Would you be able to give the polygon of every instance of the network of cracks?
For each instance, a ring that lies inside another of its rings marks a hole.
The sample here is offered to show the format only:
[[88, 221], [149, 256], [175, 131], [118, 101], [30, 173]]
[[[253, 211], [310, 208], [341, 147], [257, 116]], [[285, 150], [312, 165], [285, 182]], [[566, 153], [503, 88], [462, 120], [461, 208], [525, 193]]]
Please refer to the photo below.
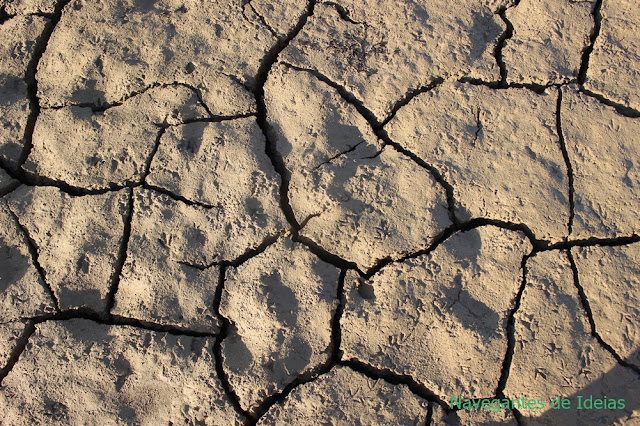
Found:
[[[640, 25], [640, 14], [628, 1], [464, 1], [456, 11], [444, 2], [340, 1], [113, 2], [24, 0], [0, 2], [0, 32], [7, 42], [1, 49], [0, 218], [0, 304], [0, 406], [7, 424], [70, 423], [316, 424], [631, 424], [638, 419], [640, 366], [640, 239], [639, 138], [640, 99], [636, 99], [634, 26]], [[553, 410], [550, 401], [559, 394], [575, 403], [588, 397], [604, 400], [605, 409]], [[524, 401], [469, 410], [455, 404], [456, 398]]]

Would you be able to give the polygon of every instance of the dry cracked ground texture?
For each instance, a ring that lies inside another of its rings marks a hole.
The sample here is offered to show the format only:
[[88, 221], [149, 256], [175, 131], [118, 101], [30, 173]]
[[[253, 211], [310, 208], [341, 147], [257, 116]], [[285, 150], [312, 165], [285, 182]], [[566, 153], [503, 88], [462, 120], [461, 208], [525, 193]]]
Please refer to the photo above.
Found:
[[[53, 424], [640, 424], [640, 10], [634, 0], [461, 0], [457, 2], [402, 0], [228, 0], [213, 2], [191, 0], [0, 0], [0, 425]], [[451, 398], [541, 399], [546, 406], [462, 407]], [[614, 407], [576, 409], [579, 397], [614, 401]], [[561, 394], [575, 404], [568, 410], [551, 410], [550, 399]]]

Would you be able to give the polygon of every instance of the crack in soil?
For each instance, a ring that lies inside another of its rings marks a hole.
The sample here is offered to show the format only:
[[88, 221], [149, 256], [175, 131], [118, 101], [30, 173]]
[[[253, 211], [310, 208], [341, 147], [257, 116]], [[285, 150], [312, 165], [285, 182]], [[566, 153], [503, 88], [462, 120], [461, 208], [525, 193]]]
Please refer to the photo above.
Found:
[[255, 86], [253, 93], [256, 100], [257, 110], [257, 123], [265, 137], [266, 143], [265, 151], [271, 162], [274, 168], [281, 178], [280, 195], [280, 205], [287, 220], [296, 231], [300, 229], [300, 225], [296, 219], [288, 197], [288, 190], [290, 179], [290, 173], [284, 163], [282, 156], [278, 153], [274, 139], [271, 134], [270, 128], [267, 118], [267, 109], [264, 97], [264, 86], [272, 68], [278, 60], [279, 55], [303, 28], [310, 16], [312, 16], [317, 2], [316, 0], [309, 0], [306, 11], [299, 19], [297, 24], [287, 36], [283, 39], [279, 39], [269, 52], [265, 56], [262, 61], [255, 79]]
[[276, 31], [267, 23], [265, 18], [257, 11], [251, 2], [251, 0], [244, 0], [242, 6], [242, 15], [248, 22], [252, 22], [246, 14], [246, 7], [248, 6], [251, 10], [256, 16], [262, 25], [276, 38], [280, 38]]
[[436, 403], [442, 407], [448, 413], [453, 411], [448, 404], [433, 392], [417, 381], [409, 375], [396, 373], [388, 369], [381, 369], [354, 358], [339, 361], [338, 365], [349, 367], [353, 370], [362, 374], [373, 380], [383, 380], [388, 383], [394, 385], [406, 385], [412, 393], [430, 402]]
[[639, 375], [640, 375], [640, 366], [636, 365], [625, 360], [618, 354], [612, 346], [605, 341], [597, 331], [595, 322], [588, 298], [587, 297], [583, 287], [580, 283], [578, 270], [572, 254], [571, 250], [567, 250], [567, 256], [573, 274], [574, 284], [578, 292], [579, 297], [589, 323], [591, 331], [591, 336], [597, 340], [601, 347], [611, 354], [621, 366], [629, 368]]
[[[591, 335], [622, 365], [640, 374], [640, 367], [624, 360], [598, 333], [589, 302], [579, 280], [578, 271], [571, 252], [572, 247], [619, 246], [640, 242], [640, 236], [635, 234], [616, 238], [593, 238], [570, 240], [574, 216], [574, 175], [562, 129], [562, 86], [578, 82], [582, 87], [586, 81], [590, 57], [601, 30], [603, 0], [597, 0], [592, 11], [594, 23], [588, 46], [584, 47], [578, 78], [559, 84], [524, 84], [507, 82], [507, 67], [503, 57], [503, 49], [514, 34], [514, 27], [506, 16], [507, 10], [518, 6], [519, 0], [495, 12], [507, 26], [494, 47], [494, 56], [500, 71], [500, 80], [490, 82], [468, 77], [458, 78], [459, 83], [485, 86], [495, 89], [525, 88], [539, 94], [551, 87], [558, 87], [556, 127], [569, 181], [569, 204], [568, 237], [558, 243], [538, 239], [526, 224], [482, 218], [461, 222], [456, 218], [453, 188], [436, 168], [391, 139], [384, 128], [396, 115], [398, 111], [418, 96], [436, 88], [447, 80], [441, 77], [433, 77], [430, 83], [409, 91], [394, 104], [388, 116], [381, 121], [351, 92], [318, 71], [283, 63], [287, 67], [296, 71], [309, 73], [332, 88], [366, 120], [378, 138], [428, 171], [445, 190], [449, 214], [453, 224], [436, 236], [428, 247], [403, 255], [399, 259], [383, 258], [367, 271], [360, 271], [355, 264], [329, 252], [299, 232], [315, 215], [311, 215], [299, 223], [296, 219], [288, 197], [288, 192], [291, 174], [276, 146], [269, 123], [264, 91], [264, 86], [280, 54], [300, 32], [314, 12], [317, 0], [308, 1], [306, 9], [293, 29], [285, 36], [279, 36], [248, 0], [242, 3], [242, 15], [249, 21], [245, 13], [247, 7], [277, 40], [261, 61], [254, 87], [248, 87], [255, 97], [257, 112], [227, 116], [215, 116], [204, 102], [201, 91], [185, 83], [157, 83], [127, 95], [121, 101], [98, 105], [87, 103], [55, 106], [47, 108], [88, 107], [95, 113], [101, 113], [153, 88], [180, 85], [192, 90], [209, 116], [190, 120], [176, 125], [160, 126], [151, 154], [146, 160], [143, 174], [138, 181], [128, 181], [124, 184], [109, 183], [106, 188], [96, 189], [82, 188], [25, 171], [22, 167], [31, 153], [35, 124], [41, 110], [36, 76], [38, 64], [69, 0], [59, 0], [53, 14], [34, 14], [51, 19], [39, 37], [24, 79], [27, 84], [30, 111], [24, 136], [25, 144], [17, 167], [12, 167], [1, 160], [0, 167], [17, 182], [10, 185], [0, 193], [2, 198], [23, 184], [29, 186], [53, 186], [72, 196], [92, 196], [129, 188], [128, 204], [123, 235], [110, 285], [105, 312], [99, 313], [86, 308], [61, 311], [56, 295], [46, 280], [46, 273], [39, 263], [37, 246], [15, 213], [9, 209], [27, 244], [33, 264], [56, 308], [56, 313], [27, 319], [23, 330], [5, 368], [0, 369], [0, 384], [18, 361], [37, 325], [46, 321], [64, 321], [74, 319], [85, 319], [108, 325], [133, 327], [178, 335], [215, 338], [213, 349], [217, 375], [236, 412], [245, 417], [247, 424], [256, 424], [274, 405], [283, 403], [289, 394], [299, 386], [313, 381], [337, 366], [344, 366], [375, 380], [382, 380], [394, 385], [406, 385], [413, 393], [429, 402], [425, 424], [433, 423], [434, 404], [439, 404], [447, 414], [456, 411], [437, 395], [411, 376], [376, 367], [357, 359], [342, 360], [341, 341], [341, 321], [345, 307], [344, 284], [347, 271], [352, 269], [367, 280], [386, 266], [429, 254], [454, 234], [485, 226], [493, 226], [523, 233], [533, 246], [532, 252], [524, 256], [521, 263], [522, 279], [506, 320], [507, 345], [495, 394], [503, 399], [516, 346], [515, 319], [526, 287], [527, 261], [538, 253], [553, 250], [565, 251], [572, 270], [574, 283], [591, 328]], [[217, 261], [208, 265], [182, 264], [201, 270], [219, 266], [220, 274], [213, 301], [213, 310], [222, 323], [218, 334], [206, 333], [114, 315], [112, 311], [129, 245], [134, 211], [133, 188], [143, 188], [157, 192], [183, 203], [208, 209], [223, 209], [222, 205], [210, 205], [192, 200], [146, 182], [153, 160], [159, 149], [162, 137], [168, 128], [196, 122], [216, 122], [251, 117], [255, 118], [265, 138], [265, 151], [280, 178], [280, 206], [291, 228], [265, 238], [261, 244], [231, 261]], [[267, 397], [255, 408], [249, 411], [243, 409], [225, 371], [222, 344], [233, 324], [219, 311], [228, 267], [237, 267], [261, 253], [287, 233], [293, 241], [304, 244], [316, 257], [341, 269], [336, 295], [337, 305], [331, 319], [331, 335], [328, 360], [301, 373], [280, 391]], [[640, 112], [581, 87], [580, 92], [614, 108], [622, 116], [640, 118]], [[347, 10], [337, 3], [331, 1], [323, 3], [335, 8], [341, 19], [353, 24], [368, 25], [353, 20]], [[361, 142], [319, 164], [316, 168], [356, 149]], [[13, 17], [0, 7], [0, 25]], [[478, 109], [476, 140], [483, 129]], [[514, 408], [515, 421], [520, 425], [523, 420], [522, 414]]]
[[494, 51], [494, 56], [500, 71], [500, 81], [498, 82], [498, 86], [503, 87], [507, 87], [507, 77], [508, 71], [503, 56], [503, 50], [506, 45], [507, 41], [513, 37], [514, 27], [513, 25], [506, 16], [506, 11], [511, 8], [517, 7], [521, 0], [518, 0], [508, 6], [501, 7], [496, 13], [506, 25], [506, 30], [502, 33], [497, 42]]
[[30, 111], [25, 128], [23, 149], [19, 160], [17, 169], [21, 168], [27, 160], [33, 147], [33, 133], [35, 128], [35, 124], [40, 113], [41, 108], [38, 93], [38, 82], [36, 78], [38, 64], [47, 48], [50, 39], [54, 31], [62, 16], [63, 9], [71, 0], [59, 0], [55, 6], [54, 12], [42, 33], [36, 41], [35, 49], [27, 68], [24, 79], [27, 86], [27, 96], [29, 100], [30, 107]]
[[106, 298], [106, 303], [105, 316], [108, 318], [112, 317], [112, 311], [115, 304], [115, 298], [118, 290], [122, 272], [128, 253], [128, 246], [130, 241], [134, 209], [134, 205], [133, 188], [128, 188], [129, 193], [127, 211], [124, 220], [124, 227], [122, 241], [118, 252], [117, 259], [112, 276], [110, 290]]
[[39, 262], [39, 254], [36, 243], [34, 241], [31, 237], [27, 229], [23, 226], [15, 212], [11, 208], [7, 208], [24, 237], [24, 239], [31, 257], [32, 263], [35, 267], [45, 289], [53, 301], [56, 311], [60, 312], [60, 307], [58, 299], [55, 293], [49, 284], [46, 279], [46, 273], [45, 271]]
[[274, 405], [283, 403], [288, 395], [299, 386], [314, 381], [331, 370], [334, 366], [339, 365], [342, 353], [340, 349], [341, 339], [341, 331], [340, 322], [344, 309], [344, 281], [347, 273], [347, 269], [342, 269], [339, 276], [336, 297], [338, 304], [331, 319], [331, 337], [329, 345], [329, 356], [326, 362], [315, 366], [308, 370], [299, 374], [296, 378], [286, 385], [281, 391], [271, 395], [266, 398], [253, 410], [250, 425], [255, 425], [269, 410]]
[[[503, 391], [506, 387], [509, 376], [514, 353], [517, 340], [515, 334], [515, 325], [516, 321], [515, 316], [521, 306], [522, 298], [524, 291], [527, 286], [527, 260], [535, 255], [533, 252], [524, 256], [521, 263], [522, 276], [522, 280], [513, 302], [513, 306], [508, 315], [507, 320], [507, 347], [503, 361], [500, 378], [495, 393], [496, 397], [500, 399], [507, 398]], [[523, 417], [519, 410], [514, 407], [512, 411], [517, 423], [521, 424]]]
[[594, 49], [596, 41], [601, 31], [602, 19], [601, 11], [603, 0], [597, 0], [593, 7], [592, 14], [594, 22], [593, 30], [590, 35], [589, 45], [585, 47], [582, 54], [581, 63], [578, 75], [578, 83], [582, 86], [586, 82], [590, 56]]
[[242, 408], [239, 398], [230, 383], [224, 367], [224, 358], [222, 352], [222, 342], [227, 337], [231, 323], [220, 311], [220, 306], [224, 289], [227, 265], [221, 264], [220, 269], [219, 280], [214, 297], [213, 306], [213, 310], [220, 320], [221, 324], [213, 346], [216, 372], [225, 393], [231, 402], [236, 412], [247, 419], [252, 418], [252, 414]]
[[388, 134], [383, 128], [383, 123], [379, 121], [375, 115], [359, 100], [350, 92], [346, 88], [331, 80], [326, 76], [316, 70], [298, 67], [288, 63], [284, 62], [282, 64], [287, 67], [296, 71], [305, 72], [309, 73], [320, 81], [335, 89], [342, 98], [354, 107], [363, 118], [368, 122], [374, 133], [384, 144], [392, 146], [395, 150], [411, 159], [422, 168], [426, 169], [445, 191], [450, 219], [454, 224], [458, 222], [454, 212], [455, 210], [455, 201], [453, 193], [453, 187], [447, 182], [439, 171], [435, 167], [428, 164], [414, 153], [406, 149], [391, 139]]
[[572, 232], [573, 221], [575, 214], [575, 201], [574, 178], [573, 168], [569, 156], [563, 132], [562, 125], [562, 88], [558, 88], [558, 93], [556, 115], [556, 129], [558, 136], [560, 146], [567, 170], [568, 183], [569, 205], [568, 233], [569, 237]]

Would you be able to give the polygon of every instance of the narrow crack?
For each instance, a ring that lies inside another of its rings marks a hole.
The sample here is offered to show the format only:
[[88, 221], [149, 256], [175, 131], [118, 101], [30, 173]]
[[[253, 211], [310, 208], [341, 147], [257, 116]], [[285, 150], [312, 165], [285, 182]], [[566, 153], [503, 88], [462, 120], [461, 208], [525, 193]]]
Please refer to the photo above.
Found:
[[459, 229], [461, 232], [489, 225], [504, 229], [523, 233], [530, 242], [535, 252], [543, 250], [549, 247], [549, 241], [536, 238], [536, 237], [532, 230], [524, 223], [510, 222], [497, 219], [483, 218], [474, 218], [460, 225]]
[[355, 269], [362, 273], [358, 268], [356, 263], [348, 261], [326, 250], [318, 244], [309, 238], [294, 232], [292, 236], [292, 240], [300, 243], [306, 246], [312, 253], [325, 262], [330, 264], [340, 269]]
[[175, 81], [174, 82], [164, 83], [156, 82], [144, 87], [139, 90], [133, 91], [123, 96], [120, 100], [111, 102], [100, 103], [83, 102], [55, 105], [40, 108], [44, 110], [57, 110], [74, 107], [85, 108], [90, 108], [94, 114], [101, 113], [106, 111], [123, 105], [124, 103], [133, 98], [144, 94], [149, 91], [158, 88], [165, 88], [177, 86], [180, 87], [184, 87], [192, 91], [209, 116], [214, 116], [209, 109], [203, 100], [202, 95], [200, 90], [189, 84], [181, 82]]
[[255, 8], [251, 2], [251, 0], [245, 0], [242, 5], [242, 15], [248, 22], [252, 22], [246, 14], [246, 7], [248, 6], [258, 19], [263, 26], [271, 33], [274, 38], [280, 38], [279, 34], [268, 24], [266, 20]]
[[248, 113], [243, 113], [231, 115], [215, 115], [211, 114], [207, 117], [202, 117], [190, 119], [187, 119], [180, 123], [168, 125], [169, 128], [173, 127], [177, 127], [189, 124], [196, 123], [218, 123], [220, 122], [237, 120], [256, 116], [256, 112], [246, 112]]
[[526, 224], [520, 223], [508, 222], [496, 219], [482, 218], [474, 218], [466, 222], [451, 225], [435, 236], [429, 246], [403, 255], [395, 259], [388, 257], [380, 259], [370, 268], [366, 271], [361, 271], [358, 267], [356, 263], [348, 261], [334, 254], [329, 252], [310, 239], [299, 234], [292, 235], [292, 239], [305, 245], [308, 249], [322, 260], [335, 266], [341, 269], [352, 269], [357, 271], [361, 277], [368, 279], [390, 264], [401, 263], [430, 253], [454, 234], [460, 232], [464, 232], [484, 226], [494, 226], [500, 228], [523, 233], [530, 242], [535, 252], [547, 250], [551, 247], [549, 241], [537, 239], [532, 231]]
[[190, 206], [195, 206], [200, 207], [204, 209], [210, 210], [212, 209], [223, 210], [224, 206], [220, 203], [214, 205], [196, 201], [187, 198], [181, 195], [175, 193], [165, 188], [156, 186], [156, 185], [145, 183], [144, 184], [135, 186], [140, 186], [145, 189], [153, 191], [166, 196], [170, 198], [175, 201], [178, 201]]
[[486, 81], [481, 79], [469, 77], [462, 77], [456, 80], [456, 81], [463, 84], [468, 84], [476, 86], [484, 86], [494, 90], [522, 89], [523, 88], [531, 91], [537, 94], [544, 94], [549, 87], [561, 87], [575, 82], [578, 80], [571, 80], [563, 83], [549, 82], [547, 84], [525, 83], [517, 83], [513, 82], [509, 83], [504, 83], [493, 81]]
[[342, 335], [341, 322], [344, 311], [346, 300], [344, 290], [346, 276], [348, 269], [342, 269], [339, 276], [336, 294], [336, 299], [338, 303], [331, 321], [331, 335], [330, 354], [331, 352], [330, 361], [330, 365], [336, 365], [342, 358], [342, 349], [341, 351]]
[[176, 263], [196, 269], [200, 271], [204, 271], [216, 266], [222, 266], [220, 265], [230, 266], [236, 268], [252, 258], [264, 252], [268, 247], [272, 245], [288, 232], [286, 229], [282, 229], [282, 230], [272, 235], [267, 236], [258, 246], [249, 248], [242, 254], [235, 259], [230, 261], [226, 260], [217, 260], [205, 265], [192, 263], [183, 261], [177, 261]]
[[100, 188], [85, 188], [70, 184], [61, 180], [54, 179], [26, 171], [22, 169], [15, 171], [0, 165], [0, 167], [12, 178], [27, 186], [34, 187], [56, 187], [61, 191], [73, 196], [98, 195], [121, 190], [125, 188], [139, 186], [139, 182], [128, 181], [124, 184], [109, 182]]
[[169, 196], [174, 199], [182, 201], [190, 205], [198, 205], [208, 208], [220, 208], [219, 204], [216, 206], [189, 200], [166, 189], [154, 186], [146, 183], [146, 179], [149, 174], [153, 160], [160, 146], [162, 137], [168, 128], [176, 127], [197, 122], [220, 122], [246, 118], [255, 116], [255, 113], [245, 113], [241, 114], [228, 116], [212, 116], [189, 119], [177, 124], [158, 126], [158, 133], [151, 153], [145, 162], [145, 166], [142, 174], [140, 178], [124, 180], [124, 183], [108, 182], [103, 184], [98, 188], [86, 188], [70, 184], [62, 180], [54, 179], [29, 172], [23, 169], [16, 171], [5, 165], [0, 163], [0, 167], [12, 178], [27, 186], [36, 187], [55, 187], [68, 194], [74, 196], [99, 195], [111, 192], [116, 192], [126, 188], [134, 188], [142, 186], [148, 189], [152, 189]]
[[407, 260], [416, 258], [420, 256], [429, 254], [445, 241], [460, 230], [460, 227], [454, 224], [445, 229], [438, 235], [434, 237], [431, 243], [428, 247], [406, 254], [397, 259], [393, 259], [389, 257], [381, 259], [372, 267], [364, 273], [360, 273], [363, 278], [368, 279], [372, 277], [389, 264], [406, 262]]
[[482, 218], [475, 218], [459, 225], [451, 225], [434, 238], [432, 242], [428, 247], [409, 253], [397, 259], [386, 258], [379, 261], [365, 273], [360, 272], [361, 276], [366, 279], [370, 278], [388, 265], [400, 263], [431, 253], [447, 240], [455, 234], [464, 232], [485, 226], [492, 226], [500, 228], [523, 233], [530, 242], [533, 248], [533, 253], [547, 249], [549, 246], [548, 241], [537, 239], [531, 230], [525, 224], [509, 222], [494, 219]]
[[620, 365], [629, 368], [639, 374], [640, 374], [640, 366], [634, 364], [627, 361], [620, 356], [611, 345], [604, 341], [604, 340], [597, 331], [595, 322], [588, 298], [587, 297], [583, 287], [580, 283], [578, 270], [572, 254], [570, 250], [566, 251], [573, 275], [574, 283], [577, 290], [583, 308], [585, 312], [590, 326], [591, 336], [596, 339], [600, 346], [612, 355]]
[[233, 389], [229, 381], [228, 375], [224, 369], [224, 361], [222, 351], [222, 343], [229, 333], [231, 323], [220, 311], [220, 307], [225, 284], [226, 272], [227, 266], [223, 264], [220, 267], [219, 281], [215, 292], [213, 304], [213, 310], [221, 321], [221, 325], [213, 346], [216, 373], [219, 380], [224, 391], [238, 414], [244, 417], [249, 421], [252, 417], [251, 413], [243, 409], [238, 396]]
[[159, 130], [155, 140], [154, 145], [150, 154], [145, 162], [145, 166], [139, 182], [142, 185], [144, 185], [148, 176], [149, 175], [152, 163], [160, 147], [162, 137], [163, 137], [166, 132], [168, 128], [167, 126], [162, 126]]
[[64, 8], [71, 0], [59, 0], [55, 6], [53, 15], [50, 20], [46, 25], [42, 33], [37, 39], [33, 54], [28, 64], [24, 79], [27, 86], [27, 97], [29, 101], [30, 109], [25, 128], [24, 139], [24, 144], [17, 169], [20, 169], [26, 162], [30, 154], [33, 147], [33, 133], [35, 128], [35, 124], [40, 113], [40, 100], [38, 96], [38, 82], [36, 78], [38, 65], [47, 48], [51, 36], [62, 16], [62, 12]]
[[499, 87], [505, 87], [508, 85], [507, 78], [508, 71], [503, 57], [503, 50], [506, 45], [507, 41], [513, 37], [514, 29], [513, 25], [506, 16], [506, 11], [511, 8], [518, 6], [520, 0], [518, 0], [509, 5], [501, 7], [495, 14], [498, 14], [506, 26], [506, 30], [502, 33], [497, 42], [494, 51], [494, 56], [500, 71], [500, 80], [498, 84]]
[[31, 257], [32, 263], [36, 269], [45, 289], [53, 301], [56, 311], [60, 312], [60, 307], [58, 299], [52, 288], [46, 280], [46, 273], [45, 271], [39, 262], [39, 254], [36, 243], [31, 237], [27, 229], [21, 224], [17, 215], [12, 209], [8, 208], [8, 210], [12, 216], [16, 225], [17, 225], [24, 237], [24, 239]]
[[111, 311], [113, 310], [115, 303], [115, 299], [119, 286], [123, 269], [125, 264], [128, 252], [128, 247], [131, 237], [132, 224], [134, 212], [134, 204], [133, 189], [129, 188], [127, 211], [124, 220], [124, 225], [122, 241], [118, 253], [112, 276], [111, 277], [110, 290], [106, 298], [106, 307], [104, 315], [107, 317], [112, 317]]
[[182, 327], [165, 324], [161, 324], [118, 315], [112, 315], [106, 318], [101, 312], [97, 312], [89, 308], [75, 308], [63, 310], [57, 313], [43, 315], [22, 319], [34, 322], [35, 325], [49, 321], [65, 321], [77, 319], [89, 320], [103, 325], [120, 326], [128, 326], [144, 330], [150, 331], [167, 333], [172, 335], [181, 336], [204, 337], [217, 337], [216, 333], [197, 331]]
[[590, 37], [589, 45], [584, 48], [582, 55], [580, 67], [578, 75], [578, 83], [583, 86], [586, 81], [590, 58], [590, 56], [594, 49], [596, 41], [601, 31], [602, 20], [601, 7], [602, 9], [603, 0], [597, 0], [593, 8], [592, 13], [594, 24]]
[[573, 222], [575, 214], [575, 202], [574, 177], [573, 168], [570, 160], [566, 143], [563, 132], [562, 123], [562, 88], [558, 88], [558, 93], [556, 115], [556, 129], [558, 136], [560, 146], [567, 170], [568, 183], [569, 207], [568, 232], [568, 236], [571, 235], [572, 231]]
[[473, 144], [477, 143], [481, 133], [483, 129], [483, 126], [480, 118], [481, 112], [481, 110], [479, 106], [476, 111], [476, 130], [474, 136], [474, 140]]
[[274, 65], [278, 60], [279, 54], [288, 46], [291, 41], [303, 28], [310, 16], [312, 16], [317, 2], [316, 0], [309, 0], [305, 13], [299, 19], [297, 24], [285, 38], [280, 38], [263, 59], [259, 68], [255, 81], [255, 86], [253, 93], [256, 100], [257, 112], [256, 117], [258, 126], [260, 127], [266, 141], [265, 152], [269, 158], [275, 170], [281, 176], [280, 197], [280, 206], [287, 220], [296, 231], [300, 229], [300, 225], [296, 219], [288, 197], [288, 192], [290, 180], [290, 172], [287, 168], [282, 157], [276, 148], [276, 143], [271, 131], [267, 116], [267, 110], [265, 99], [264, 86], [271, 70]]
[[288, 232], [286, 229], [282, 229], [282, 230], [275, 234], [266, 237], [261, 244], [254, 248], [247, 249], [244, 253], [237, 258], [232, 261], [226, 263], [229, 265], [236, 268], [238, 267], [250, 259], [262, 253], [269, 247], [275, 243], [283, 236]]
[[18, 361], [28, 342], [28, 340], [36, 330], [35, 326], [48, 321], [65, 321], [77, 319], [89, 320], [103, 325], [118, 326], [128, 326], [148, 331], [168, 333], [177, 336], [203, 337], [214, 338], [218, 338], [216, 334], [195, 331], [167, 325], [158, 324], [131, 318], [114, 315], [107, 319], [103, 314], [87, 309], [74, 309], [57, 312], [59, 313], [44, 315], [27, 319], [25, 328], [9, 358], [7, 365], [0, 370], [0, 386], [3, 379], [8, 375]]
[[427, 415], [425, 421], [425, 426], [429, 426], [432, 425], [433, 421], [433, 417], [434, 413], [433, 403], [429, 403], [428, 406], [427, 411]]
[[400, 109], [407, 105], [416, 97], [421, 94], [426, 93], [436, 88], [444, 83], [445, 79], [441, 77], [432, 78], [430, 83], [420, 87], [410, 90], [400, 99], [393, 105], [389, 114], [379, 125], [383, 127], [389, 123], [396, 115]]
[[522, 426], [526, 424], [525, 419], [525, 418], [522, 414], [518, 409], [514, 407], [511, 411], [512, 411], [515, 421], [518, 426]]
[[340, 349], [341, 339], [341, 331], [340, 322], [344, 308], [344, 283], [347, 271], [346, 269], [342, 269], [339, 276], [336, 297], [338, 303], [331, 320], [331, 337], [329, 345], [329, 351], [330, 355], [324, 363], [314, 366], [311, 369], [300, 374], [280, 391], [264, 399], [257, 408], [253, 410], [252, 417], [249, 424], [254, 425], [267, 413], [272, 406], [284, 402], [286, 398], [293, 390], [302, 385], [314, 381], [331, 370], [336, 365], [340, 362], [342, 353]]
[[316, 170], [338, 158], [352, 152], [356, 150], [358, 146], [359, 146], [366, 142], [363, 140], [343, 151], [339, 152], [326, 160], [320, 163], [311, 169], [312, 170]]
[[355, 107], [359, 114], [364, 117], [376, 134], [382, 126], [382, 124], [371, 110], [370, 110], [352, 93], [343, 86], [333, 81], [329, 77], [314, 69], [300, 67], [286, 62], [281, 62], [282, 65], [295, 71], [301, 72], [305, 72], [310, 74], [320, 81], [324, 83], [337, 91], [340, 96], [348, 103]]
[[171, 197], [192, 205], [199, 205], [209, 208], [219, 208], [219, 206], [209, 205], [190, 200], [172, 193], [168, 190], [150, 185], [145, 182], [147, 176], [148, 176], [153, 159], [159, 148], [161, 142], [161, 138], [168, 128], [176, 127], [197, 122], [220, 122], [253, 117], [257, 114], [253, 113], [243, 113], [241, 114], [226, 116], [214, 115], [186, 120], [177, 124], [158, 126], [159, 132], [154, 143], [150, 156], [147, 158], [142, 176], [139, 178], [125, 180], [124, 183], [118, 182], [109, 182], [102, 184], [97, 188], [87, 188], [73, 185], [61, 180], [39, 175], [25, 170], [23, 168], [16, 170], [7, 165], [0, 159], [0, 168], [6, 172], [11, 178], [18, 181], [22, 184], [33, 187], [55, 187], [68, 194], [74, 196], [99, 195], [111, 192], [116, 192], [126, 188], [133, 188], [143, 186], [148, 189], [153, 189]]
[[116, 315], [111, 316], [111, 321], [102, 321], [91, 318], [87, 318], [106, 325], [123, 326], [129, 326], [150, 331], [167, 333], [173, 335], [179, 336], [202, 337], [217, 337], [216, 333], [196, 331], [181, 327], [165, 324], [159, 324], [147, 321]]

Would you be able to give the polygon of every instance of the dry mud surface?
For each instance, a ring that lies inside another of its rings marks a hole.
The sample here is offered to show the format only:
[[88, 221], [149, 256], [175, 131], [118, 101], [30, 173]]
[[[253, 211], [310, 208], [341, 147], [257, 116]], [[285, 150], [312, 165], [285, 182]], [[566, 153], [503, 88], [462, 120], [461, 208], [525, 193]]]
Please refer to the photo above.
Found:
[[635, 0], [306, 0], [0, 0], [0, 424], [391, 425], [605, 425], [640, 425], [640, 11]]

